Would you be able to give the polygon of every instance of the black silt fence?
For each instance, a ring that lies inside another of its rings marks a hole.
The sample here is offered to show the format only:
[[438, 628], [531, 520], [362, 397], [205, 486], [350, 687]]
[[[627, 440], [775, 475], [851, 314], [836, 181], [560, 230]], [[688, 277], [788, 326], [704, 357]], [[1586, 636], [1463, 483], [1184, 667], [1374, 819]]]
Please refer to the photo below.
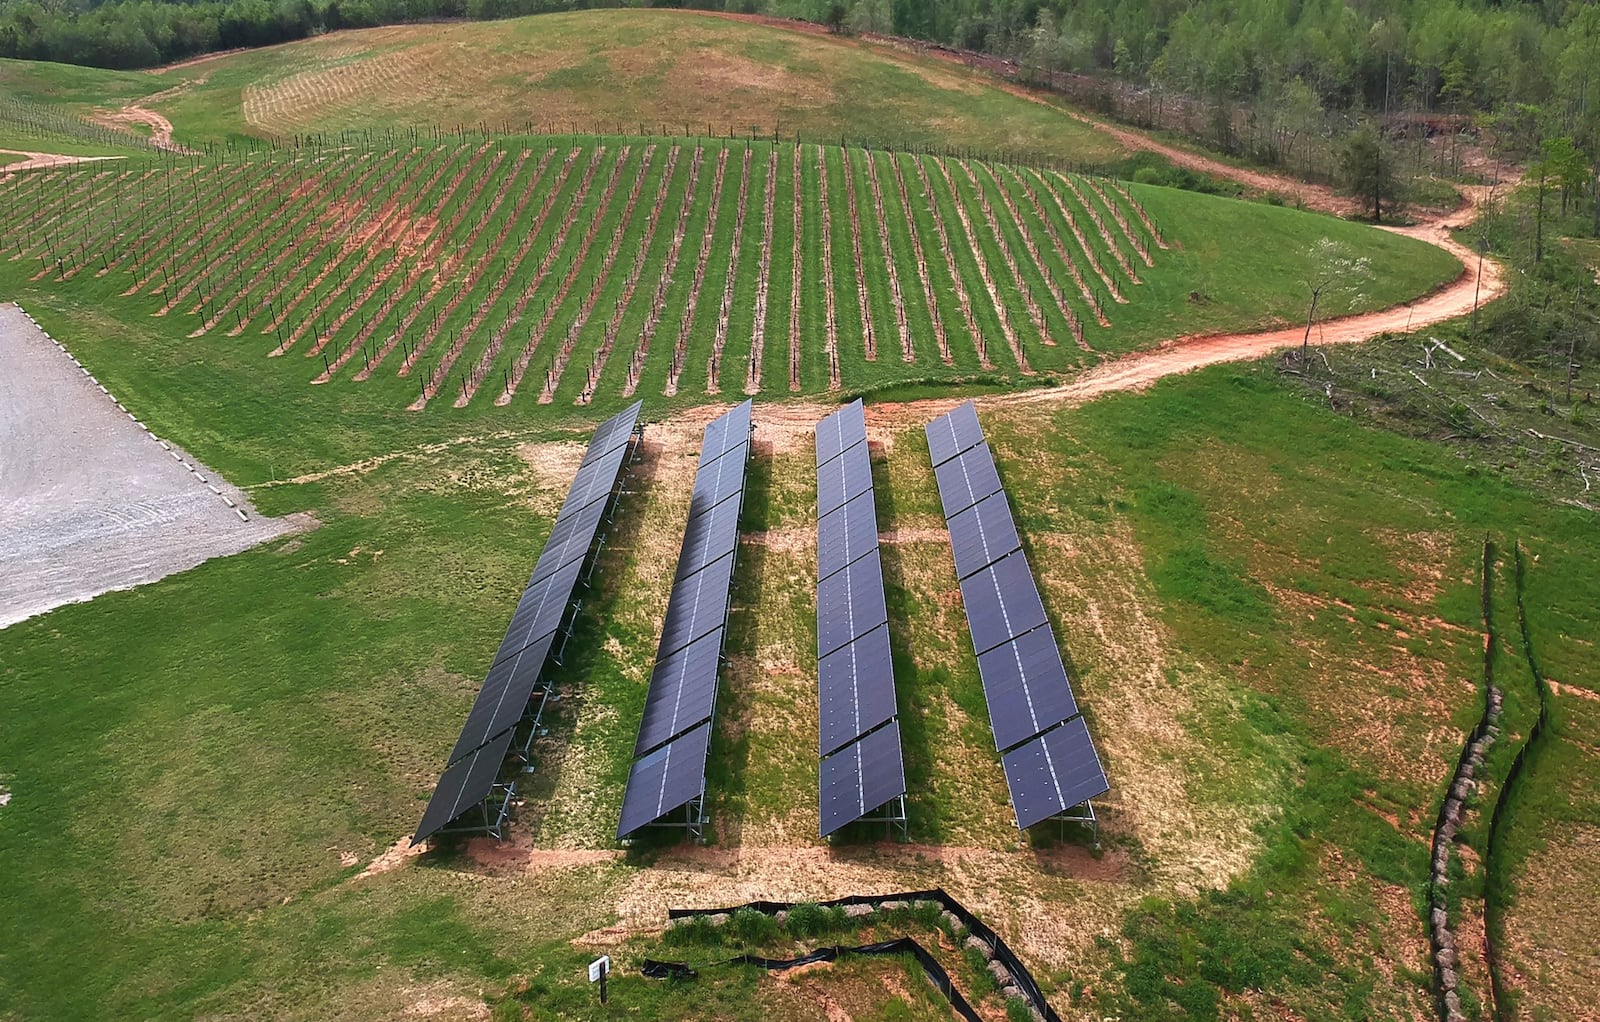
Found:
[[[889, 941], [857, 946], [832, 946], [820, 947], [801, 957], [790, 959], [772, 959], [751, 955], [741, 955], [719, 964], [730, 965], [753, 965], [769, 971], [779, 971], [819, 962], [832, 962], [847, 956], [894, 956], [909, 953], [918, 961], [927, 976], [945, 997], [959, 1016], [968, 1022], [982, 1022], [981, 1018], [955, 986], [948, 973], [932, 954], [914, 939], [904, 937]], [[644, 975], [651, 978], [685, 979], [696, 977], [697, 971], [684, 963], [658, 961], [646, 958], [641, 967]]]
[[[940, 887], [929, 890], [872, 895], [857, 895], [816, 903], [825, 908], [865, 905], [875, 906], [884, 902], [900, 901], [910, 903], [921, 901], [934, 901], [958, 919], [969, 931], [991, 949], [993, 958], [1004, 966], [1010, 974], [1014, 985], [1047, 1022], [1061, 1022], [1060, 1016], [1049, 1004], [1030, 972], [1004, 941], [990, 928]], [[756, 901], [729, 908], [692, 909], [669, 909], [669, 919], [728, 914], [747, 909], [770, 915], [792, 909], [796, 903], [787, 902]]]

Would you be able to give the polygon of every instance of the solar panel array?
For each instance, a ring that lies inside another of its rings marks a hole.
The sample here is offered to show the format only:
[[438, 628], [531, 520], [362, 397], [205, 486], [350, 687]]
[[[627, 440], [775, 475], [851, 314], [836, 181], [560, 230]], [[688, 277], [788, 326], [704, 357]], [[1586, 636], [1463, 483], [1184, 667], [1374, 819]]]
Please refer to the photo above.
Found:
[[818, 491], [818, 585], [819, 815], [821, 836], [827, 836], [906, 793], [873, 490], [863, 407], [859, 400], [820, 421], [816, 428]]
[[1109, 787], [1074, 694], [990, 452], [971, 401], [927, 424], [926, 433], [995, 740], [1003, 764], [1019, 828], [1024, 829], [1107, 792]]
[[575, 477], [464, 726], [411, 843], [419, 843], [492, 794], [517, 724], [522, 720], [555, 642], [627, 459], [642, 404], [637, 403], [597, 427]]
[[704, 433], [687, 525], [638, 734], [617, 833], [620, 840], [703, 797], [722, 646], [726, 628], [751, 436], [751, 401], [746, 401], [710, 424]]

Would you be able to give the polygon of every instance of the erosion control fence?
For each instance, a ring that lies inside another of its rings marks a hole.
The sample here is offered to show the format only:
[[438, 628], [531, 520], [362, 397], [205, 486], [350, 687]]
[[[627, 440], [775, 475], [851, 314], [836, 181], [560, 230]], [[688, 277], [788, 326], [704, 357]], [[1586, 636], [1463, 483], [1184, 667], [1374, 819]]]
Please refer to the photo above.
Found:
[[1496, 638], [1493, 624], [1491, 594], [1494, 545], [1486, 536], [1483, 547], [1481, 602], [1484, 636], [1482, 675], [1485, 703], [1479, 720], [1465, 741], [1441, 805], [1433, 834], [1428, 925], [1438, 1016], [1442, 1022], [1465, 1022], [1459, 992], [1459, 960], [1456, 936], [1449, 920], [1449, 869], [1453, 845], [1465, 811], [1465, 803], [1474, 788], [1474, 778], [1498, 732], [1497, 724], [1502, 705], [1502, 694], [1494, 682], [1493, 661]]
[[[985, 957], [1005, 971], [1008, 981], [997, 984], [1003, 989], [1010, 985], [1044, 1022], [1061, 1022], [1060, 1016], [1050, 1005], [1024, 964], [997, 934], [944, 890], [937, 889], [876, 895], [858, 895], [817, 903], [823, 908], [864, 906], [875, 911], [887, 904], [911, 905], [923, 900], [940, 904], [958, 935], [963, 929], [982, 946]], [[953, 985], [944, 969], [917, 942], [906, 940], [906, 946], [897, 941], [854, 948], [820, 948], [803, 958], [766, 965], [770, 960], [745, 955], [731, 962], [754, 964], [767, 968], [787, 968], [813, 961], [833, 960], [841, 953], [898, 954], [910, 951], [922, 964], [929, 977], [965, 1019], [979, 1018]], [[701, 916], [730, 915], [745, 908], [769, 915], [791, 911], [796, 903], [756, 901], [724, 909], [669, 909], [669, 920]], [[684, 975], [687, 965], [646, 961], [646, 975]], [[831, 956], [818, 958], [819, 953]]]
[[[848, 955], [875, 956], [891, 956], [909, 953], [917, 960], [930, 980], [948, 1000], [957, 1014], [968, 1022], [982, 1022], [981, 1018], [955, 986], [948, 973], [926, 948], [913, 939], [904, 937], [889, 941], [859, 946], [830, 946], [817, 948], [805, 955], [791, 959], [772, 959], [746, 954], [727, 960], [725, 965], [754, 965], [769, 971], [779, 971], [819, 962], [832, 962]], [[685, 963], [667, 962], [646, 959], [642, 965], [643, 975], [652, 978], [686, 979], [696, 977], [696, 971]]]
[[1485, 889], [1486, 957], [1489, 970], [1496, 1018], [1504, 1022], [1515, 1016], [1514, 1006], [1507, 995], [1500, 946], [1504, 921], [1502, 895], [1497, 889], [1497, 880], [1501, 867], [1500, 842], [1503, 822], [1530, 752], [1540, 741], [1548, 728], [1550, 697], [1549, 688], [1535, 655], [1529, 630], [1524, 602], [1524, 557], [1519, 542], [1514, 547], [1516, 598], [1519, 624], [1525, 657], [1539, 698], [1539, 712], [1526, 740], [1518, 751], [1509, 770], [1490, 820], [1485, 866]]

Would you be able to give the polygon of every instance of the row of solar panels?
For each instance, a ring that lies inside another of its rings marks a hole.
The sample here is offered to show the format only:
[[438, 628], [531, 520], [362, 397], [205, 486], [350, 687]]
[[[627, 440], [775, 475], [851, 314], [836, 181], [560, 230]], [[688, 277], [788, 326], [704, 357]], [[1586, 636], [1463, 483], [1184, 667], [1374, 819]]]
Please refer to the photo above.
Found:
[[683, 825], [697, 834], [714, 713], [722, 646], [725, 636], [751, 437], [751, 401], [746, 401], [709, 424], [703, 437], [687, 525], [638, 734], [617, 833], [620, 840], [683, 810]]
[[582, 572], [626, 462], [642, 405], [640, 401], [597, 427], [543, 549], [412, 841], [416, 845], [492, 795], [515, 733], [536, 693], [544, 694], [539, 682], [577, 589]]
[[929, 423], [925, 430], [949, 533], [968, 623], [989, 711], [996, 748], [1000, 752], [1018, 825], [1022, 830], [1107, 792], [1108, 783], [1077, 704], [994, 462], [971, 401]]
[[819, 830], [824, 837], [906, 795], [906, 786], [889, 639], [869, 452], [862, 404], [859, 400], [820, 421], [815, 429], [818, 484], [818, 594]]

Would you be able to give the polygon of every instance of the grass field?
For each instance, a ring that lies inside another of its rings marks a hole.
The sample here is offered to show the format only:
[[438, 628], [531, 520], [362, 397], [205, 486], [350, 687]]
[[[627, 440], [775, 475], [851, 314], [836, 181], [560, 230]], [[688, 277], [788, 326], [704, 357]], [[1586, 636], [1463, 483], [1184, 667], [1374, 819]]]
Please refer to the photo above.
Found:
[[[1201, 1017], [1278, 1004], [1308, 1016], [1414, 1015], [1427, 998], [1418, 914], [1436, 789], [1475, 706], [1475, 560], [1483, 529], [1561, 554], [1536, 570], [1530, 605], [1548, 621], [1551, 673], [1593, 641], [1593, 622], [1564, 612], [1594, 596], [1580, 568], [1595, 556], [1586, 518], [1434, 459], [1428, 446], [1356, 427], [1280, 388], [1268, 370], [1222, 369], [1071, 412], [1006, 411], [985, 418], [1115, 789], [1104, 810], [1108, 856], [1098, 863], [1072, 847], [1017, 848], [960, 614], [920, 430], [889, 405], [876, 466], [907, 755], [913, 844], [830, 853], [816, 844], [810, 728], [812, 637], [807, 624], [813, 557], [807, 433], [768, 416], [758, 444], [711, 780], [715, 846], [618, 856], [609, 837], [693, 464], [694, 423], [658, 424], [578, 641], [559, 715], [513, 846], [353, 879], [373, 857], [410, 829], [550, 517], [577, 445], [515, 434], [463, 442], [252, 494], [263, 511], [312, 510], [325, 524], [314, 533], [10, 628], [1, 637], [0, 710], [13, 722], [0, 841], [11, 872], [0, 917], [5, 953], [4, 1000], [25, 1017], [137, 1014], [388, 1015], [424, 998], [501, 996], [517, 975], [534, 976], [579, 1018], [591, 1012], [578, 968], [603, 926], [649, 923], [662, 906], [944, 884], [1015, 942], [1061, 1002], [1136, 1017]], [[759, 978], [738, 994], [782, 1017], [807, 1017]], [[674, 957], [641, 935], [611, 953]], [[88, 960], [76, 952], [111, 927], [120, 940]], [[59, 922], [41, 935], [31, 921], [47, 911]], [[632, 979], [641, 999], [662, 991]]]
[[[665, 909], [944, 886], [1008, 939], [1066, 1018], [1432, 1018], [1425, 936], [1429, 833], [1463, 736], [1480, 712], [1479, 557], [1488, 534], [1505, 718], [1463, 839], [1451, 909], [1470, 939], [1484, 891], [1487, 813], [1538, 704], [1514, 618], [1511, 542], [1528, 550], [1527, 606], [1539, 663], [1557, 684], [1555, 730], [1524, 776], [1501, 843], [1507, 948], [1523, 1019], [1581, 1016], [1600, 980], [1592, 955], [1595, 817], [1597, 539], [1590, 516], [1460, 436], [1461, 454], [1354, 422], [1351, 405], [1263, 364], [1217, 368], [1076, 408], [997, 401], [981, 414], [1113, 790], [1100, 804], [1105, 854], [1048, 831], [1017, 840], [920, 426], [936, 412], [918, 399], [1009, 392], [1183, 335], [1300, 322], [1312, 246], [1326, 236], [1373, 264], [1372, 280], [1338, 312], [1393, 306], [1456, 276], [1460, 266], [1433, 246], [1324, 217], [971, 154], [1033, 153], [1078, 168], [1110, 168], [1127, 156], [1109, 137], [952, 66], [845, 40], [698, 15], [635, 10], [350, 32], [146, 74], [0, 62], [0, 147], [131, 158], [0, 178], [0, 299], [17, 299], [143, 419], [248, 490], [262, 514], [312, 513], [315, 530], [0, 631], [0, 1017], [546, 1018], [913, 1019], [948, 1017], [907, 959], [854, 960], [786, 976], [715, 964], [743, 950], [773, 956], [910, 934], [932, 949], [988, 1019], [1008, 1016], [988, 974], [928, 917], [662, 932]], [[597, 568], [511, 840], [401, 856], [597, 418], [641, 397], [649, 424], [641, 462]], [[910, 804], [908, 843], [816, 840], [814, 421], [854, 394], [866, 394]], [[710, 845], [618, 847], [612, 838], [705, 421], [750, 391], [757, 425], [709, 778]], [[1330, 354], [1327, 371], [1368, 400], [1395, 403], [1413, 353], [1377, 344]], [[142, 100], [206, 155], [161, 154], [88, 118]], [[600, 1009], [582, 969], [599, 952], [617, 959], [610, 1008]], [[688, 985], [643, 979], [645, 956], [705, 967]], [[1549, 428], [1530, 396], [1499, 409], [1519, 428]], [[1414, 414], [1459, 418], [1448, 380]], [[1465, 954], [1468, 989], [1487, 990], [1481, 955]]]

